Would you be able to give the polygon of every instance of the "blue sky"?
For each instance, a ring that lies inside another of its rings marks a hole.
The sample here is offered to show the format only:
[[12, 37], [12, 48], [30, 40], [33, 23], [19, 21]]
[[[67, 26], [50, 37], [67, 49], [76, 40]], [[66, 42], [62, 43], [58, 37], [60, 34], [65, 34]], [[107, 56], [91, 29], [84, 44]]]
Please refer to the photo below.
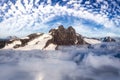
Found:
[[51, 28], [56, 28], [57, 26], [62, 24], [63, 25], [67, 28], [68, 26], [72, 26], [76, 29], [77, 33], [79, 33], [83, 35], [83, 36], [94, 37], [114, 36], [118, 36], [120, 37], [120, 13], [120, 1], [118, 0], [94, 0], [1, 0], [0, 3], [0, 38], [4, 38], [8, 36], [16, 36], [20, 37], [25, 36], [31, 33], [39, 32], [43, 32], [47, 33]]

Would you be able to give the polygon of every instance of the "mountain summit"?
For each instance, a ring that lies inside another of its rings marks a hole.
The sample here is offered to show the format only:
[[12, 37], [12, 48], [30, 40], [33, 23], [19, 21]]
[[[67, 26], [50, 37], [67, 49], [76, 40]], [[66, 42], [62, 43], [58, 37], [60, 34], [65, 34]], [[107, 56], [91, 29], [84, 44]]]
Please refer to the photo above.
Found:
[[23, 38], [17, 38], [11, 39], [7, 41], [1, 41], [0, 44], [0, 48], [7, 49], [18, 49], [22, 50], [20, 49], [27, 50], [35, 49], [46, 50], [54, 50], [58, 48], [60, 46], [65, 46], [78, 45], [93, 44], [97, 44], [102, 42], [98, 39], [88, 38], [84, 37], [81, 35], [77, 33], [76, 33], [75, 29], [71, 26], [67, 28], [63, 28], [65, 27], [63, 25], [59, 25], [57, 29], [51, 29], [48, 34], [40, 33], [34, 33], [27, 36]]
[[58, 45], [66, 45], [64, 46], [73, 45], [86, 44], [86, 43], [81, 35], [76, 33], [75, 29], [71, 26], [66, 29], [62, 26], [64, 25], [61, 25], [57, 28], [59, 29], [52, 29], [48, 32], [52, 35], [52, 39], [48, 40], [45, 46], [46, 47], [50, 44], [52, 43]]

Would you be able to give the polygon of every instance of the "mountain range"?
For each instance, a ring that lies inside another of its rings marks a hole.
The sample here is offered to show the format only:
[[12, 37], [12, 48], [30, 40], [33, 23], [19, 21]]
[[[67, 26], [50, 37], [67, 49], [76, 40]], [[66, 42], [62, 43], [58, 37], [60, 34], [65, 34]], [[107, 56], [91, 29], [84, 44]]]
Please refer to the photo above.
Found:
[[59, 25], [61, 26], [57, 26], [59, 27], [55, 29], [51, 29], [48, 34], [46, 33], [34, 33], [22, 38], [13, 37], [9, 37], [11, 38], [7, 40], [1, 40], [0, 43], [0, 48], [5, 49], [16, 49], [29, 50], [33, 49], [48, 50], [57, 50], [59, 46], [71, 46], [75, 45], [79, 46], [80, 45], [84, 45], [99, 44], [103, 42], [115, 42], [116, 40], [110, 37], [100, 38], [91, 38], [85, 37], [77, 33], [76, 33], [75, 29], [71, 26], [66, 29], [63, 25]]

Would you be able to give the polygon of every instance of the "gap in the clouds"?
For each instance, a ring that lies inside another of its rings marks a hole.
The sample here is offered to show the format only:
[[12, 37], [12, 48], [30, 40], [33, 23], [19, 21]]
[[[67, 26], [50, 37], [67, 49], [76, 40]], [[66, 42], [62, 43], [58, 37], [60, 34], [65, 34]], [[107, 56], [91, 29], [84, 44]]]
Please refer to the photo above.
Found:
[[67, 5], [65, 4], [71, 0], [51, 0], [52, 4], [50, 5], [55, 6], [57, 4], [59, 4], [61, 6]]
[[82, 19], [81, 22], [83, 25], [88, 26], [92, 28], [95, 28], [100, 29], [104, 28], [104, 25], [97, 23], [91, 20], [86, 19]]
[[80, 19], [76, 17], [76, 18], [72, 16], [65, 15], [63, 16], [56, 16], [51, 20], [45, 23], [46, 24], [50, 26], [52, 26], [56, 24], [61, 25], [65, 25], [63, 26], [67, 27], [71, 25], [72, 26], [75, 22], [75, 20], [79, 20]]
[[[79, 30], [80, 29], [75, 27], [77, 26], [81, 27], [82, 25], [83, 29], [83, 31], [86, 30], [84, 33], [88, 33], [87, 32], [89, 33], [89, 29], [93, 31], [91, 32], [94, 32], [94, 29], [99, 29], [100, 30], [104, 27], [102, 25], [95, 22], [94, 21], [82, 18], [80, 18], [72, 16], [66, 15], [62, 15], [64, 16], [56, 16], [54, 17], [50, 20], [42, 24], [39, 22], [34, 22], [29, 28], [29, 30], [26, 24], [26, 27], [20, 29], [15, 32], [13, 30], [13, 34], [9, 35], [10, 36], [14, 36], [23, 37], [28, 35], [32, 33], [38, 33], [36, 32], [44, 33], [48, 33], [50, 29], [56, 28], [60, 25], [62, 25], [66, 28], [70, 27], [68, 26], [73, 26], [74, 28]], [[86, 36], [82, 33], [79, 33], [84, 36]], [[34, 25], [37, 24], [36, 23], [40, 25], [38, 26]], [[87, 27], [87, 29], [85, 28], [84, 27]], [[25, 23], [28, 24], [30, 23]], [[82, 32], [81, 30], [80, 32]], [[92, 36], [92, 33], [91, 34]]]
[[[63, 16], [56, 16], [51, 20], [47, 22], [45, 24], [49, 25], [49, 26], [53, 26], [55, 29], [56, 25], [64, 25], [65, 27], [74, 26], [78, 24], [82, 24], [82, 25], [88, 26], [89, 28], [97, 28], [97, 29], [101, 29], [104, 28], [104, 25], [95, 22], [95, 21], [92, 20], [89, 20], [90, 19], [78, 18], [78, 17], [74, 17], [74, 16], [63, 15]], [[57, 24], [55, 25], [55, 24]], [[55, 25], [55, 26], [54, 26]]]
[[3, 6], [5, 2], [6, 4], [8, 2], [8, 0], [0, 0], [0, 5]]
[[17, 0], [9, 0], [14, 4], [15, 4]]

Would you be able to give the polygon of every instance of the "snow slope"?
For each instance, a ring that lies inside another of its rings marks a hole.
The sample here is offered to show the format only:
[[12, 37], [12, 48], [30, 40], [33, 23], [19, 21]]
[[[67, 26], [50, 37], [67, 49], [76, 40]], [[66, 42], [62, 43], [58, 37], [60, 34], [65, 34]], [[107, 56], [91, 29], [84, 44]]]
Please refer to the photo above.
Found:
[[[47, 41], [51, 39], [53, 37], [51, 35], [47, 34], [43, 34], [43, 35], [36, 38], [29, 42], [28, 43], [26, 46], [18, 48], [18, 50], [27, 50], [38, 49], [42, 50], [44, 47]], [[54, 47], [53, 46], [53, 48], [54, 48]]]
[[[3, 49], [9, 49], [22, 50], [31, 50], [36, 49], [43, 50], [41, 49], [46, 50], [55, 50], [55, 49], [57, 45], [53, 44], [51, 44], [46, 48], [44, 49], [45, 46], [48, 40], [49, 40], [53, 37], [49, 34], [36, 33], [35, 35], [38, 35], [38, 37], [34, 38], [28, 42], [27, 42], [25, 46], [22, 46], [18, 48], [14, 48], [15, 45], [21, 45], [22, 43], [19, 39], [17, 40], [13, 40], [13, 42], [12, 43], [8, 43]], [[19, 38], [23, 40], [25, 39], [29, 39], [29, 37], [22, 37], [24, 38]], [[42, 34], [42, 35], [41, 36], [41, 34]]]
[[96, 39], [84, 38], [84, 41], [90, 44], [97, 44], [101, 43], [101, 41]]

